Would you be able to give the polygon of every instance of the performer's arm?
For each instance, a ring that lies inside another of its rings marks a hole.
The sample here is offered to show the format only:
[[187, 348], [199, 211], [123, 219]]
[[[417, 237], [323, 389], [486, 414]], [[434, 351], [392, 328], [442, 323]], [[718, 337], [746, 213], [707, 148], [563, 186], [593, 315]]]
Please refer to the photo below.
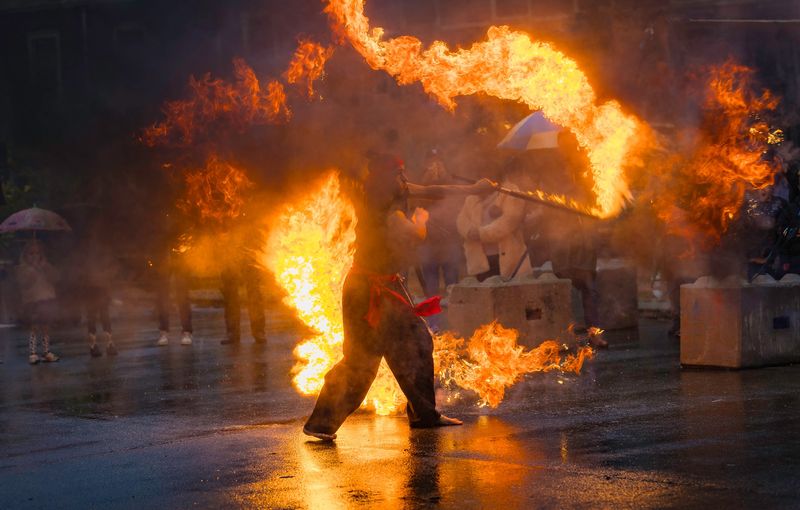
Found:
[[407, 184], [410, 196], [419, 198], [438, 199], [442, 199], [449, 196], [482, 195], [493, 192], [496, 188], [497, 184], [487, 179], [482, 179], [474, 184], [468, 185], [420, 185], [408, 182]]

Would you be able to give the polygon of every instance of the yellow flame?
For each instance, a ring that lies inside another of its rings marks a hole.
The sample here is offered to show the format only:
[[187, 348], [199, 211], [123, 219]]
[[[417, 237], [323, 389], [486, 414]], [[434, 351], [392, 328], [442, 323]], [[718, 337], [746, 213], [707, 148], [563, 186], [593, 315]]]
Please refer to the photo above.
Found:
[[588, 347], [580, 348], [576, 355], [568, 355], [562, 358], [561, 352], [562, 348], [556, 341], [546, 341], [530, 351], [517, 344], [518, 332], [494, 322], [479, 328], [467, 342], [451, 333], [446, 333], [435, 336], [435, 370], [442, 384], [455, 386], [475, 392], [479, 398], [479, 405], [495, 408], [502, 402], [506, 389], [514, 385], [524, 376], [531, 373], [556, 371], [580, 373], [584, 360], [593, 358], [593, 350]]
[[575, 62], [548, 44], [534, 41], [525, 33], [514, 31], [505, 26], [489, 28], [486, 41], [453, 51], [443, 42], [437, 41], [425, 50], [419, 39], [407, 35], [384, 40], [384, 28], [372, 28], [364, 12], [365, 0], [328, 0], [326, 9], [335, 31], [358, 51], [372, 68], [388, 72], [401, 84], [419, 83], [444, 106], [450, 109], [455, 107], [454, 97], [483, 93], [502, 99], [523, 102], [533, 110], [540, 110], [551, 121], [570, 130], [587, 153], [592, 169], [597, 206], [603, 217], [613, 216], [621, 210], [630, 194], [623, 170], [627, 163], [640, 123], [635, 117], [626, 115], [615, 100], [598, 104], [596, 95], [587, 78]]
[[325, 179], [317, 192], [288, 207], [275, 223], [275, 228], [271, 231], [262, 259], [263, 264], [274, 274], [277, 281], [286, 292], [285, 303], [297, 311], [298, 318], [318, 333], [297, 346], [295, 354], [302, 362], [294, 378], [294, 385], [304, 394], [317, 394], [323, 385], [323, 377], [332, 366], [341, 359], [343, 336], [341, 301], [344, 278], [352, 265], [354, 250], [356, 215], [352, 204], [342, 198], [337, 174], [332, 172]]
[[[343, 333], [342, 308], [342, 292], [345, 278], [353, 263], [356, 220], [355, 208], [341, 193], [340, 181], [336, 172], [330, 172], [315, 192], [288, 206], [275, 222], [262, 257], [262, 263], [274, 274], [277, 281], [286, 292], [285, 303], [296, 311], [299, 318], [317, 333], [300, 343], [294, 351], [299, 361], [295, 368], [294, 385], [304, 395], [317, 395], [324, 384], [324, 376], [342, 357]], [[380, 414], [389, 414], [400, 409], [404, 401], [402, 393], [384, 361], [364, 403]]]
[[[294, 309], [301, 320], [317, 333], [301, 342], [295, 350], [298, 363], [295, 368], [294, 384], [301, 393], [311, 396], [320, 392], [324, 382], [324, 376], [342, 357], [343, 334], [342, 311], [342, 293], [345, 276], [353, 264], [356, 218], [355, 210], [351, 202], [342, 196], [337, 172], [330, 172], [322, 181], [318, 189], [286, 207], [275, 222], [262, 255], [262, 263], [273, 272], [277, 281], [286, 292], [285, 303]], [[441, 382], [476, 392], [482, 405], [496, 407], [501, 402], [506, 389], [527, 373], [556, 370], [580, 372], [583, 361], [592, 355], [591, 349], [585, 347], [576, 355], [562, 359], [560, 346], [551, 340], [529, 351], [517, 345], [517, 332], [494, 323], [480, 328], [467, 343], [449, 333], [435, 336], [435, 370]], [[405, 399], [386, 363], [382, 362], [378, 375], [362, 405], [382, 415], [394, 413], [402, 409]]]

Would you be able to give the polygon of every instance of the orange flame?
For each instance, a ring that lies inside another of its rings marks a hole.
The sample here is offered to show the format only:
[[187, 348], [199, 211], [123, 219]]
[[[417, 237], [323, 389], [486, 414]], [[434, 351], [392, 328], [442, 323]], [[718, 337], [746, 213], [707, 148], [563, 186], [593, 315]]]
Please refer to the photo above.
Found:
[[506, 389], [516, 383], [525, 375], [530, 373], [555, 371], [580, 373], [584, 362], [593, 357], [593, 350], [589, 347], [582, 347], [576, 355], [568, 355], [562, 358], [560, 345], [554, 341], [546, 341], [534, 349], [527, 351], [521, 346], [517, 345], [518, 332], [494, 322], [478, 329], [464, 347], [464, 340], [450, 333], [435, 336], [435, 369], [441, 382], [447, 386], [455, 386], [475, 392], [479, 398], [479, 405], [495, 408], [502, 402]]
[[191, 99], [168, 102], [164, 108], [165, 119], [146, 129], [141, 140], [148, 146], [164, 145], [189, 146], [218, 123], [223, 123], [240, 131], [250, 125], [281, 122], [290, 119], [291, 113], [286, 103], [286, 95], [283, 85], [279, 82], [271, 80], [264, 89], [251, 68], [242, 59], [234, 59], [235, 83], [228, 83], [218, 79], [212, 79], [209, 73], [198, 79], [191, 77], [189, 83]]
[[[721, 66], [711, 69], [707, 83], [707, 93], [702, 137], [695, 151], [688, 160], [675, 163], [679, 179], [675, 179], [676, 185], [668, 192], [661, 192], [655, 202], [659, 217], [665, 221], [670, 232], [695, 238], [705, 246], [714, 245], [738, 214], [747, 189], [762, 189], [772, 184], [777, 166], [762, 157], [769, 144], [776, 142], [776, 135], [761, 117], [777, 108], [779, 102], [769, 91], [755, 92], [753, 70], [730, 61]], [[683, 209], [674, 207], [680, 198], [687, 204]]]
[[242, 215], [245, 202], [244, 192], [253, 187], [253, 183], [248, 178], [244, 172], [230, 164], [219, 159], [216, 155], [211, 155], [204, 168], [190, 171], [185, 175], [186, 189], [185, 195], [178, 204], [181, 209], [188, 212], [197, 212], [201, 219], [222, 222], [227, 219], [237, 218]]
[[326, 62], [332, 57], [335, 48], [329, 47], [325, 47], [308, 39], [301, 40], [292, 60], [290, 63], [286, 73], [286, 79], [289, 84], [296, 84], [305, 82], [309, 99], [314, 96], [314, 83], [324, 76]]
[[[298, 359], [293, 384], [302, 394], [315, 395], [321, 390], [325, 375], [342, 357], [343, 331], [341, 299], [344, 279], [353, 263], [356, 217], [352, 203], [341, 195], [338, 174], [331, 172], [316, 191], [288, 205], [275, 220], [261, 259], [264, 266], [274, 274], [277, 282], [286, 292], [285, 303], [296, 311], [299, 318], [317, 333], [301, 342], [294, 351]], [[575, 356], [561, 357], [556, 342], [547, 342], [529, 352], [516, 345], [517, 333], [495, 323], [478, 330], [463, 350], [463, 340], [448, 334], [435, 337], [435, 354], [436, 372], [443, 382], [474, 391], [479, 395], [482, 405], [498, 406], [506, 389], [528, 372], [557, 370], [579, 372], [584, 361], [592, 356], [592, 349], [583, 349]], [[362, 405], [384, 415], [399, 411], [406, 400], [386, 364], [382, 362], [378, 375]]]
[[386, 71], [403, 84], [419, 83], [445, 107], [453, 110], [456, 96], [484, 93], [503, 99], [523, 102], [534, 110], [541, 110], [549, 120], [572, 131], [587, 154], [591, 164], [598, 212], [604, 217], [614, 216], [631, 196], [623, 172], [628, 161], [640, 123], [637, 119], [624, 113], [617, 102], [611, 101], [600, 104], [586, 76], [574, 62], [548, 44], [532, 41], [527, 34], [514, 31], [505, 26], [489, 28], [487, 40], [452, 52], [444, 42], [436, 41], [426, 50], [419, 39], [407, 35], [384, 41], [384, 28], [371, 28], [364, 11], [365, 0], [326, 0], [328, 4], [325, 10], [329, 15], [335, 32], [355, 48], [372, 68]]

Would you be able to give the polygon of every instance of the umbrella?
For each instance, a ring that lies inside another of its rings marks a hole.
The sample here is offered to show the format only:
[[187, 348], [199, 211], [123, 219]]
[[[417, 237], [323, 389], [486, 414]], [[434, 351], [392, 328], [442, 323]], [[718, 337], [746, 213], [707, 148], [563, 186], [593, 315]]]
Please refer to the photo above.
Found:
[[514, 126], [502, 141], [498, 144], [498, 148], [503, 149], [509, 149], [523, 151], [539, 149], [552, 149], [558, 147], [558, 134], [562, 129], [545, 118], [541, 112], [534, 112]]
[[70, 231], [72, 230], [68, 223], [60, 216], [53, 212], [35, 207], [23, 210], [13, 214], [0, 224], [0, 233], [6, 233], [22, 231]]

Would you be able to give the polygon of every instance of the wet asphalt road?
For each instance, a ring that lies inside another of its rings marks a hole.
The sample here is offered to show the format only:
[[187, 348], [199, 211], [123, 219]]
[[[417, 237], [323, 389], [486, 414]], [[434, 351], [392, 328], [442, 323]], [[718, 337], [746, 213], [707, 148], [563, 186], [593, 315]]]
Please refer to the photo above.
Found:
[[53, 365], [27, 366], [25, 333], [12, 329], [0, 330], [0, 508], [209, 508], [232, 507], [293, 508], [597, 508], [800, 508], [800, 366], [741, 371], [680, 371], [677, 342], [666, 337], [667, 324], [643, 320], [639, 334], [611, 334], [612, 349], [600, 353], [581, 377], [537, 374], [512, 389], [498, 410], [477, 409], [466, 400], [444, 406], [446, 413], [463, 418], [466, 426], [439, 430], [410, 431], [403, 418], [358, 414], [347, 420], [334, 446], [310, 442], [299, 431], [314, 402], [296, 394], [290, 385], [291, 350], [300, 335], [289, 318], [272, 315], [268, 347], [245, 343], [237, 349], [219, 345], [223, 320], [218, 310], [198, 311], [195, 346], [181, 347], [176, 340], [167, 348], [155, 348], [156, 329], [140, 330], [154, 323], [143, 316], [127, 319], [118, 326], [119, 358], [89, 359], [79, 330], [64, 332], [54, 343], [63, 360]]

